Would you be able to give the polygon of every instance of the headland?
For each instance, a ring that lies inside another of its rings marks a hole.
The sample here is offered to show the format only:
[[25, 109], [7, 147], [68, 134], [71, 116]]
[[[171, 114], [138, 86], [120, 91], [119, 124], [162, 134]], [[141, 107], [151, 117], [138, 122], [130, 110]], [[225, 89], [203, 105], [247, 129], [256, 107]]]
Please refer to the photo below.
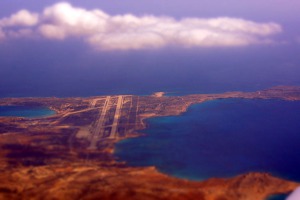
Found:
[[256, 92], [230, 92], [219, 94], [199, 94], [183, 96], [164, 96], [161, 91], [151, 96], [117, 95], [82, 98], [8, 98], [0, 99], [0, 106], [11, 105], [24, 106], [32, 105], [47, 107], [56, 111], [56, 115], [40, 118], [6, 117], [0, 117], [0, 176], [1, 180], [0, 187], [0, 199], [67, 199], [196, 199], [209, 200], [213, 199], [220, 200], [249, 199], [264, 200], [270, 195], [290, 192], [300, 184], [281, 179], [266, 173], [249, 173], [226, 179], [214, 178], [199, 182], [177, 179], [160, 173], [153, 167], [132, 167], [124, 163], [117, 162], [113, 156], [114, 146], [118, 141], [131, 137], [136, 137], [140, 135], [139, 131], [148, 127], [144, 120], [151, 117], [179, 115], [187, 110], [190, 105], [216, 99], [233, 98], [260, 99], [281, 99], [289, 101], [300, 101], [300, 87], [286, 86], [279, 86]]

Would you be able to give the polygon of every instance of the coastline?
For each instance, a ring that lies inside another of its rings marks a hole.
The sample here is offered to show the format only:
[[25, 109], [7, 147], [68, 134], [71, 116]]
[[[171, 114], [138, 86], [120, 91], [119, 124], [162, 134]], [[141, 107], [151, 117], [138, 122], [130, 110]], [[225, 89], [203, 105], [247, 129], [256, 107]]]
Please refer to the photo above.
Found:
[[[299, 174], [291, 166], [290, 170], [286, 170], [288, 166], [294, 163], [294, 166], [298, 166], [298, 162], [292, 162], [295, 158], [295, 154], [287, 149], [298, 146], [291, 140], [287, 138], [293, 138], [297, 140], [296, 132], [299, 128], [296, 115], [300, 107], [298, 102], [290, 102], [283, 100], [272, 99], [268, 100], [252, 99], [225, 99], [209, 101], [202, 105], [201, 104], [193, 105], [193, 109], [181, 114], [177, 117], [171, 116], [161, 117], [148, 121], [149, 117], [146, 121], [146, 130], [139, 131], [148, 135], [142, 138], [134, 139], [116, 146], [118, 151], [116, 155], [119, 160], [124, 161], [128, 161], [128, 166], [151, 166], [156, 165], [159, 171], [170, 175], [173, 177], [185, 178], [202, 181], [215, 176], [210, 172], [214, 170], [217, 177], [232, 177], [242, 173], [255, 172], [263, 172], [270, 173], [277, 177], [294, 181], [299, 181]], [[224, 159], [220, 157], [226, 164], [234, 166], [230, 159], [230, 155], [238, 155], [237, 160], [241, 159], [238, 169], [228, 169], [216, 158], [219, 158], [218, 149], [214, 146], [218, 146], [220, 150], [220, 155], [224, 155]], [[206, 169], [207, 163], [215, 163], [216, 166], [222, 166], [226, 169], [228, 173], [220, 171], [216, 168]], [[284, 159], [287, 166], [279, 169], [278, 166], [273, 166], [268, 163], [275, 163], [280, 158]], [[231, 147], [239, 152], [245, 152], [249, 159], [243, 164], [243, 156], [233, 151], [224, 149], [226, 147]], [[286, 123], [280, 116], [276, 117], [278, 112], [283, 113], [290, 123]], [[240, 120], [237, 130], [233, 128], [234, 124], [230, 124], [230, 121], [236, 121]], [[279, 150], [275, 150], [278, 146], [287, 148], [284, 154]], [[195, 162], [200, 163], [206, 163], [205, 166], [195, 166], [190, 168]], [[286, 133], [282, 135], [280, 130], [283, 122]], [[253, 120], [261, 124], [256, 128], [254, 123], [245, 122]], [[232, 112], [237, 113], [241, 110], [241, 114], [233, 115], [227, 112], [229, 108]], [[244, 130], [244, 127], [251, 124], [251, 131]], [[256, 163], [254, 157], [261, 160], [264, 165]], [[210, 155], [218, 160], [207, 159], [205, 155]], [[226, 134], [227, 138], [221, 139], [222, 143], [217, 139]], [[250, 151], [262, 152], [256, 156]], [[248, 162], [257, 167], [247, 167]], [[293, 127], [293, 133], [290, 133], [288, 127]], [[271, 121], [276, 128], [270, 129]], [[216, 134], [218, 130], [222, 130], [222, 134]], [[175, 163], [172, 167], [165, 163]], [[291, 115], [287, 115], [288, 111], [295, 113]], [[263, 119], [269, 119], [269, 121], [263, 123]], [[187, 150], [190, 148], [196, 149], [194, 151]], [[206, 151], [198, 150], [199, 148], [206, 149]], [[207, 135], [210, 135], [217, 140], [212, 139]], [[272, 154], [268, 149], [274, 149]], [[258, 128], [265, 124], [267, 127]], [[204, 173], [196, 172], [201, 169]], [[174, 156], [172, 152], [179, 155]], [[290, 157], [285, 158], [286, 155], [290, 155]], [[270, 169], [263, 166], [270, 166]], [[282, 138], [278, 142], [277, 138]], [[257, 145], [253, 147], [253, 142]], [[273, 155], [273, 160], [269, 159]], [[193, 178], [193, 173], [197, 175]], [[197, 131], [203, 128], [203, 131]], [[209, 120], [207, 125], [204, 124]], [[196, 126], [201, 123], [200, 127]], [[244, 145], [236, 144], [237, 142]], [[228, 115], [227, 119], [224, 115]], [[275, 136], [271, 136], [274, 132]], [[250, 143], [246, 141], [250, 139]]]
[[[279, 86], [274, 88], [256, 92], [231, 92], [219, 94], [200, 94], [175, 97], [171, 96], [134, 96], [130, 95], [104, 96], [85, 98], [18, 98], [0, 99], [0, 106], [6, 103], [17, 104], [29, 104], [36, 103], [50, 107], [58, 112], [55, 116], [30, 120], [15, 118], [0, 118], [1, 128], [0, 146], [3, 150], [0, 154], [0, 176], [4, 182], [0, 184], [0, 188], [6, 188], [5, 191], [19, 191], [4, 193], [0, 191], [0, 197], [10, 195], [11, 199], [19, 199], [21, 195], [34, 195], [34, 199], [39, 199], [38, 195], [42, 191], [50, 197], [56, 196], [59, 200], [68, 193], [56, 187], [62, 184], [66, 187], [75, 187], [74, 191], [79, 191], [92, 186], [88, 185], [93, 182], [98, 191], [102, 191], [103, 195], [93, 190], [94, 195], [103, 199], [111, 199], [113, 194], [121, 189], [134, 192], [137, 200], [152, 194], [153, 199], [164, 194], [175, 199], [199, 199], [200, 195], [205, 200], [217, 198], [230, 199], [236, 199], [240, 195], [249, 198], [261, 200], [272, 194], [291, 192], [299, 183], [279, 179], [265, 173], [251, 173], [226, 179], [214, 178], [199, 182], [177, 179], [161, 173], [153, 167], [130, 167], [123, 163], [118, 163], [114, 158], [113, 154], [116, 142], [133, 137], [138, 137], [140, 131], [147, 127], [145, 120], [154, 117], [179, 115], [186, 111], [190, 105], [216, 99], [231, 98], [300, 100], [300, 87]], [[75, 138], [81, 127], [91, 132], [80, 138]], [[123, 198], [133, 198], [132, 193], [116, 193]], [[108, 181], [109, 189], [105, 191], [101, 189], [103, 181]], [[50, 178], [53, 183], [38, 187], [36, 185], [42, 181], [46, 183]], [[73, 175], [83, 185], [74, 184]], [[118, 133], [111, 133], [113, 126], [117, 126]], [[74, 192], [70, 199], [78, 198], [78, 192]], [[92, 194], [83, 193], [85, 198]], [[119, 109], [119, 115], [115, 114], [116, 109]], [[177, 192], [179, 185], [184, 186]], [[121, 106], [117, 106], [117, 102], [122, 102]], [[8, 136], [15, 134], [14, 139]], [[93, 177], [91, 181], [85, 177]], [[47, 193], [50, 191], [56, 191], [56, 193]], [[93, 147], [88, 143], [94, 142]], [[61, 176], [67, 177], [62, 181]], [[110, 179], [116, 175], [119, 175], [114, 179]], [[24, 185], [24, 180], [29, 186]], [[28, 155], [27, 152], [35, 152]], [[110, 120], [102, 121], [106, 118]]]
[[44, 118], [51, 117], [57, 114], [56, 110], [46, 106], [39, 106], [17, 105], [1, 105], [2, 109], [3, 109], [0, 114], [0, 117], [18, 117], [31, 119], [36, 118]]

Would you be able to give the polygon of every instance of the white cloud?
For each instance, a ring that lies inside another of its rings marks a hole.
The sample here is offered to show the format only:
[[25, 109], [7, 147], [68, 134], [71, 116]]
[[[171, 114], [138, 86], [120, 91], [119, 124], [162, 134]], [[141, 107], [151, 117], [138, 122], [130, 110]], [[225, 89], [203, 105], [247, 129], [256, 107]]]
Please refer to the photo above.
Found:
[[[41, 14], [31, 13], [25, 10], [20, 11], [8, 18], [1, 19], [0, 22], [4, 35], [8, 38], [8, 32], [14, 30], [9, 30], [8, 26], [29, 26], [35, 34], [46, 38], [62, 40], [69, 37], [76, 37], [81, 38], [86, 42], [95, 48], [107, 50], [120, 50], [150, 48], [158, 48], [171, 45], [190, 47], [199, 46], [242, 46], [272, 42], [269, 36], [282, 32], [281, 26], [275, 23], [258, 23], [251, 21], [242, 19], [223, 17], [210, 19], [192, 18], [186, 18], [179, 20], [169, 17], [159, 17], [150, 15], [146, 16], [136, 16], [129, 14], [112, 16], [98, 9], [94, 10], [88, 10], [81, 8], [74, 7], [70, 4], [65, 2], [61, 2], [45, 8]], [[1, 37], [1, 28], [0, 30], [0, 39]]]
[[48, 24], [44, 24], [46, 25], [41, 25], [39, 28], [40, 33], [45, 37], [47, 38], [56, 39], [65, 39], [66, 35], [65, 31], [59, 27], [54, 25]]
[[105, 25], [109, 16], [103, 12], [99, 10], [95, 10], [89, 11], [79, 8], [73, 8], [70, 4], [66, 3], [58, 3], [53, 6], [46, 8], [43, 13], [43, 19], [44, 23], [41, 24], [40, 30], [43, 36], [47, 37], [54, 38], [62, 39], [69, 36], [83, 36], [88, 37], [92, 35], [97, 34], [100, 32], [104, 31]]
[[0, 20], [0, 26], [2, 27], [19, 26], [33, 26], [37, 24], [39, 20], [38, 18], [38, 14], [34, 13], [30, 13], [29, 11], [25, 10], [21, 10], [16, 13], [12, 15], [8, 18], [4, 18]]
[[21, 10], [16, 13], [8, 17], [0, 19], [0, 40], [7, 38], [26, 37], [34, 35], [32, 27], [38, 24], [39, 22], [39, 15], [35, 13], [32, 13], [26, 10]]
[[299, 186], [296, 190], [295, 189], [293, 193], [292, 191], [292, 194], [287, 197], [287, 200], [299, 200], [300, 198], [300, 188]]

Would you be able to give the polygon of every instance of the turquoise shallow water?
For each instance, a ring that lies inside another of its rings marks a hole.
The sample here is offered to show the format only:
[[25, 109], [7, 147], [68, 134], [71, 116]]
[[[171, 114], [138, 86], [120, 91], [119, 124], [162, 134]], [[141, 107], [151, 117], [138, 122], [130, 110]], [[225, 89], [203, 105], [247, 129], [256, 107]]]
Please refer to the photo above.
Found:
[[48, 109], [50, 108], [45, 107], [27, 106], [0, 106], [0, 116], [11, 116], [26, 117], [31, 118], [40, 117], [44, 117], [49, 116], [55, 114], [55, 111]]
[[115, 156], [120, 160], [125, 161], [130, 165], [135, 166], [155, 166], [162, 172], [178, 177], [196, 180], [201, 180], [213, 177], [230, 177], [238, 174], [255, 171], [262, 172], [268, 172], [274, 175], [293, 180], [300, 181], [300, 147], [299, 143], [300, 139], [300, 102], [293, 102], [278, 100], [256, 100], [234, 99], [225, 99], [210, 101], [189, 107], [189, 111], [180, 116], [163, 117], [148, 119], [149, 128], [143, 131], [147, 135], [138, 138], [134, 138], [122, 141], [117, 144]]

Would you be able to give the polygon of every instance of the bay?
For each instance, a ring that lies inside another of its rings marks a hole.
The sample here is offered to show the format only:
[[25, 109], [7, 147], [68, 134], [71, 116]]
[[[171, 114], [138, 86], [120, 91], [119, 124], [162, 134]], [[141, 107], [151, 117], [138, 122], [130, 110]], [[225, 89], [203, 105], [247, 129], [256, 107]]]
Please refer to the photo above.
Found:
[[50, 109], [46, 107], [28, 106], [0, 106], [0, 116], [7, 116], [26, 117], [30, 118], [43, 117], [49, 116], [55, 114], [55, 111], [51, 110]]
[[300, 102], [295, 101], [271, 100], [223, 99], [221, 100], [214, 100], [191, 106], [186, 113], [179, 116], [161, 117], [148, 119], [149, 128], [141, 131], [147, 135], [141, 137], [124, 140], [117, 144], [115, 156], [120, 160], [125, 161], [132, 166], [155, 166], [162, 172], [177, 177], [195, 180], [202, 180], [214, 177], [230, 177], [249, 172], [268, 172], [276, 176], [296, 181], [300, 181], [300, 147], [299, 143], [300, 139]]

